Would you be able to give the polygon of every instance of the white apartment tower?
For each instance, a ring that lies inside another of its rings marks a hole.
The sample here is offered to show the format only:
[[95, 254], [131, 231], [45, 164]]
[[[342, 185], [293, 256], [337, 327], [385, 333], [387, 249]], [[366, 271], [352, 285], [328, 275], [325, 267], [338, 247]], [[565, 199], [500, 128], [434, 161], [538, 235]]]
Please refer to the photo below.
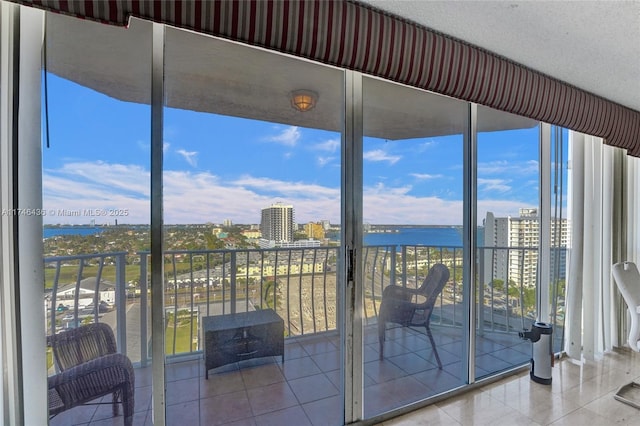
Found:
[[504, 281], [508, 280], [508, 250], [506, 249], [509, 245], [508, 232], [510, 218], [506, 217], [500, 218], [496, 218], [491, 211], [487, 213], [484, 223], [484, 247], [491, 247], [491, 249], [484, 249], [479, 252], [484, 266], [484, 284], [490, 283], [493, 279], [498, 279]]
[[[526, 287], [535, 286], [537, 281], [538, 250], [539, 244], [539, 217], [535, 208], [524, 208], [519, 210], [519, 217], [510, 217], [496, 218], [491, 211], [487, 213], [484, 224], [484, 250], [482, 250], [484, 271], [483, 275], [485, 284], [490, 282], [494, 279], [505, 281], [512, 281], [518, 284], [522, 283]], [[551, 258], [551, 264], [556, 266], [552, 272], [559, 272], [558, 279], [564, 279], [566, 266], [566, 252], [569, 236], [567, 219], [552, 219], [551, 230], [551, 241], [552, 245]]]
[[262, 239], [277, 243], [288, 242], [292, 242], [294, 238], [294, 210], [292, 205], [286, 205], [277, 203], [262, 209], [260, 229], [262, 235]]

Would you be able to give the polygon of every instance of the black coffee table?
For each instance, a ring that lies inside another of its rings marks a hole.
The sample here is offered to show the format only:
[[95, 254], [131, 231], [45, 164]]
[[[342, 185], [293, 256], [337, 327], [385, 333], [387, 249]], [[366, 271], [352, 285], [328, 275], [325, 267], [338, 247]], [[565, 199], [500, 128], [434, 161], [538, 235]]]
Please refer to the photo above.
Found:
[[208, 379], [208, 373], [210, 369], [242, 360], [277, 355], [281, 356], [284, 364], [284, 321], [273, 309], [265, 309], [240, 313], [203, 317], [202, 322], [204, 336], [205, 378]]

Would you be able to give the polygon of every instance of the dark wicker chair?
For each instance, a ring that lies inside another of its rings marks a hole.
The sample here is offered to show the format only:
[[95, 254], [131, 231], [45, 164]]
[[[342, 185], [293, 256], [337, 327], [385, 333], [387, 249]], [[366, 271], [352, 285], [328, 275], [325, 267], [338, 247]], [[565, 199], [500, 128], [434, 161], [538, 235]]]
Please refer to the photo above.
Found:
[[123, 406], [124, 424], [128, 426], [132, 425], [134, 408], [134, 372], [131, 362], [125, 355], [116, 352], [115, 338], [110, 325], [102, 323], [93, 323], [47, 337], [47, 341], [52, 350], [55, 364], [60, 372], [48, 378], [49, 414], [52, 417], [59, 413], [108, 394], [113, 394], [112, 401], [114, 417], [118, 415], [118, 405], [120, 401]]
[[393, 285], [386, 287], [383, 292], [378, 319], [379, 351], [380, 361], [384, 358], [383, 352], [387, 322], [400, 324], [402, 326], [424, 326], [438, 364], [441, 370], [442, 366], [430, 328], [430, 318], [437, 298], [449, 279], [449, 270], [444, 264], [435, 264], [430, 270], [420, 288], [414, 289]]

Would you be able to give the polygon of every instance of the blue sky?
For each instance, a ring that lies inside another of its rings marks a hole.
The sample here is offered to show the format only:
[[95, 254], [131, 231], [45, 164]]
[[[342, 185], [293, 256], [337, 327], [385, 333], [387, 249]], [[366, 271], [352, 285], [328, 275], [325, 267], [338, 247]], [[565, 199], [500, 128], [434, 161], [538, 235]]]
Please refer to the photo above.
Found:
[[[164, 135], [165, 223], [219, 223], [229, 218], [235, 223], [259, 223], [260, 209], [276, 202], [293, 204], [298, 223], [326, 219], [338, 224], [340, 212], [340, 134], [332, 132], [182, 110], [166, 109]], [[128, 215], [119, 218], [119, 223], [149, 223], [150, 107], [116, 100], [57, 77], [49, 75], [50, 148], [43, 147], [43, 201], [45, 210], [126, 209]], [[462, 135], [395, 141], [364, 138], [364, 220], [371, 223], [462, 224]], [[478, 179], [479, 217], [491, 210], [497, 215], [517, 215], [519, 207], [536, 207], [538, 194], [538, 128], [479, 134]], [[44, 218], [45, 223], [89, 223], [92, 218], [85, 215], [74, 217], [51, 214]], [[96, 223], [114, 222], [115, 217], [95, 217]]]

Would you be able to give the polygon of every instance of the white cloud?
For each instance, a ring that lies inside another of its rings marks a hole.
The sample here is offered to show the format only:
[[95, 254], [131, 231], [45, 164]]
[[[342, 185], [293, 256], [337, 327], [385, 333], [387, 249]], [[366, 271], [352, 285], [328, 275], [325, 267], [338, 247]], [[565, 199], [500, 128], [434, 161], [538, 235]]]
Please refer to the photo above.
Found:
[[510, 162], [502, 160], [504, 161], [496, 161], [484, 163], [478, 163], [477, 170], [478, 174], [491, 174], [502, 173], [506, 172], [509, 166]]
[[326, 218], [338, 221], [340, 209], [340, 189], [301, 182], [290, 182], [267, 178], [245, 176], [233, 181], [223, 181], [208, 173], [192, 173], [181, 171], [165, 172], [165, 214], [167, 223], [199, 223], [209, 221], [220, 222], [229, 217], [236, 223], [259, 223], [260, 219], [261, 209], [279, 200], [294, 204], [297, 219], [302, 222]]
[[477, 181], [479, 189], [485, 191], [497, 191], [502, 193], [507, 192], [511, 190], [511, 186], [507, 184], [511, 181], [500, 179], [486, 179], [478, 178]]
[[[58, 169], [48, 169], [43, 172], [43, 206], [48, 215], [43, 218], [44, 223], [53, 224], [77, 224], [88, 223], [94, 218], [98, 224], [107, 223], [114, 223], [116, 218], [121, 223], [149, 223], [149, 198], [150, 176], [149, 172], [141, 167], [136, 165], [110, 164], [99, 161], [95, 162], [81, 162], [69, 163]], [[116, 210], [127, 210], [127, 216], [108, 216], [90, 217], [84, 212], [95, 209]], [[58, 214], [62, 209], [79, 212], [79, 216], [67, 216]]]
[[292, 147], [296, 145], [299, 140], [301, 136], [301, 132], [297, 126], [289, 126], [284, 129], [279, 134], [266, 138], [267, 141], [278, 143], [283, 145]]
[[313, 144], [312, 148], [318, 150], [330, 152], [332, 153], [337, 151], [337, 150], [340, 146], [340, 140], [336, 139], [331, 139], [314, 145]]
[[401, 156], [387, 154], [384, 150], [373, 150], [364, 153], [362, 157], [366, 160], [378, 162], [381, 161], [386, 161], [390, 163], [390, 164], [394, 164], [401, 159]]
[[415, 173], [411, 173], [410, 175], [418, 180], [429, 180], [433, 179], [442, 178], [443, 176], [444, 175], [438, 174], [434, 175], [428, 174]]
[[89, 161], [65, 163], [60, 169], [52, 170], [45, 170], [43, 178], [43, 187], [47, 188], [52, 182], [56, 182], [55, 177], [59, 178], [58, 182], [67, 182], [71, 185], [61, 185], [58, 189], [63, 193], [68, 191], [72, 191], [75, 183], [94, 186], [97, 194], [106, 196], [104, 189], [114, 189], [144, 197], [149, 197], [149, 172], [142, 167], [135, 165], [111, 164], [100, 161], [90, 162]]
[[[435, 196], [427, 197], [418, 197], [408, 194], [410, 187], [393, 188], [378, 184], [372, 187], [364, 188], [363, 201], [363, 207], [364, 221], [371, 223], [400, 224], [461, 225], [463, 220], [463, 201], [444, 199]], [[503, 217], [510, 215], [518, 216], [518, 208], [531, 207], [519, 201], [501, 200], [478, 200], [478, 221], [480, 225], [487, 211], [492, 211], [496, 216]]]
[[407, 186], [401, 187], [388, 187], [383, 184], [379, 183], [374, 186], [364, 188], [363, 199], [363, 212], [365, 222], [374, 223], [397, 224], [462, 224], [462, 201], [452, 200], [454, 201], [440, 199], [436, 197], [418, 197], [407, 194], [412, 188]]
[[504, 174], [519, 175], [519, 176], [533, 174], [537, 175], [539, 170], [538, 165], [538, 161], [534, 160], [522, 161], [514, 161], [498, 160], [500, 161], [495, 161], [483, 163], [478, 163], [478, 175]]
[[270, 194], [276, 194], [282, 198], [299, 198], [310, 199], [318, 197], [327, 198], [337, 198], [339, 202], [340, 188], [331, 188], [315, 184], [311, 184], [302, 182], [297, 182], [283, 181], [269, 178], [261, 177], [244, 176], [230, 183], [235, 186], [257, 190], [269, 191]]
[[[229, 217], [236, 223], [259, 223], [261, 209], [279, 199], [293, 204], [296, 209], [296, 216], [301, 222], [327, 218], [335, 222], [339, 221], [340, 205], [340, 189], [302, 182], [290, 182], [267, 178], [245, 176], [234, 181], [224, 181], [209, 172], [197, 173], [186, 171], [166, 170], [163, 175], [165, 223], [188, 223], [221, 222]], [[91, 209], [128, 209], [128, 216], [118, 218], [119, 223], [149, 223], [150, 213], [149, 191], [150, 181], [150, 172], [137, 165], [111, 164], [99, 162], [70, 163], [58, 169], [46, 169], [43, 174], [43, 188], [44, 208], [53, 212], [63, 209], [81, 211]], [[57, 216], [53, 214], [45, 217], [44, 222], [50, 224], [87, 224], [94, 218], [85, 216]], [[111, 217], [96, 218], [96, 223], [113, 223], [115, 218]]]
[[526, 167], [522, 169], [527, 173], [533, 173], [537, 174], [539, 171], [539, 162], [536, 160], [529, 160], [525, 162]]
[[185, 161], [193, 167], [197, 167], [197, 158], [198, 152], [194, 151], [187, 151], [183, 149], [175, 150], [177, 151], [175, 152], [179, 154], [185, 159]]
[[[221, 222], [229, 217], [235, 223], [259, 223], [261, 209], [279, 200], [294, 205], [297, 222], [301, 223], [326, 219], [334, 223], [340, 223], [341, 190], [339, 184], [332, 187], [301, 181], [287, 181], [246, 175], [234, 180], [226, 181], [208, 172], [168, 170], [163, 173], [165, 223], [190, 223]], [[119, 223], [149, 223], [150, 213], [149, 189], [150, 172], [139, 165], [111, 164], [97, 161], [69, 163], [58, 169], [46, 169], [43, 175], [44, 207], [47, 211], [94, 209], [128, 209], [128, 216], [117, 218]], [[364, 214], [366, 221], [374, 223], [458, 225], [462, 223], [462, 200], [447, 200], [435, 196], [423, 197], [411, 195], [412, 186], [389, 186], [379, 183], [364, 188]], [[479, 221], [488, 210], [499, 216], [517, 215], [519, 207], [527, 207], [521, 201], [479, 200]], [[44, 217], [45, 223], [90, 223], [91, 217], [65, 217], [52, 215]], [[96, 223], [114, 223], [115, 216], [96, 218]]]
[[415, 152], [422, 153], [426, 151], [433, 146], [434, 146], [438, 145], [437, 144], [436, 140], [430, 139], [427, 141], [419, 144]]
[[317, 157], [317, 162], [319, 166], [323, 167], [336, 159], [337, 158], [332, 156], [326, 157], [324, 157], [320, 156], [322, 157]]
[[383, 182], [379, 182], [374, 185], [366, 187], [362, 190], [366, 193], [370, 195], [377, 194], [387, 194], [396, 196], [400, 195], [404, 195], [408, 193], [413, 187], [407, 185], [407, 186], [396, 187], [386, 186]]

